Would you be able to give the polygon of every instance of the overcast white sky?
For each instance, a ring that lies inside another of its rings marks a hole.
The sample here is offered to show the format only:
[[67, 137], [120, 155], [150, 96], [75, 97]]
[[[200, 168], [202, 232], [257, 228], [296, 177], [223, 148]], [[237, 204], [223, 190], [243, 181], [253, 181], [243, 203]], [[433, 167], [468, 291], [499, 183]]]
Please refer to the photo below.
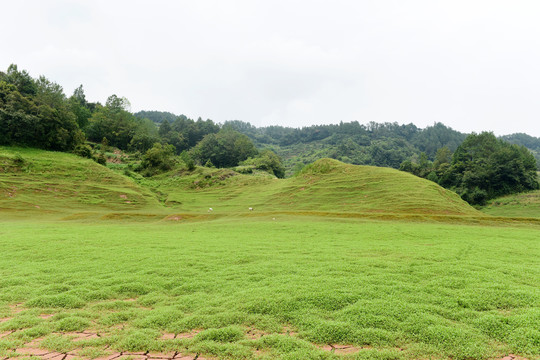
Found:
[[439, 121], [462, 132], [490, 130], [499, 135], [521, 132], [540, 137], [540, 1], [454, 0], [369, 0], [188, 0], [165, 1], [65, 0], [1, 0], [0, 70], [5, 71], [12, 62], [35, 77], [42, 75], [62, 85], [68, 97], [82, 83], [88, 100], [104, 102], [111, 93], [129, 98], [133, 110], [160, 110], [222, 122], [234, 119], [248, 121], [257, 126], [280, 125], [296, 127], [352, 121], [413, 123], [422, 128]]

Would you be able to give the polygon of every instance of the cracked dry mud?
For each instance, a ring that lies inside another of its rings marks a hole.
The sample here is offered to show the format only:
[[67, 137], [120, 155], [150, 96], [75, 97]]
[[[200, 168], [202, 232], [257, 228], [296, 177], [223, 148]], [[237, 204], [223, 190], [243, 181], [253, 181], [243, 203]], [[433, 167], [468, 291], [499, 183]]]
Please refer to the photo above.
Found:
[[[32, 358], [42, 360], [61, 360], [90, 359], [90, 357], [81, 354], [82, 348], [77, 348], [67, 352], [58, 352], [42, 348], [40, 344], [43, 338], [38, 338], [27, 343], [23, 346], [12, 349], [10, 354], [4, 356], [0, 356], [0, 360], [5, 360], [13, 358]], [[196, 354], [187, 354], [176, 351], [164, 352], [148, 352], [113, 351], [107, 346], [102, 348], [104, 355], [93, 360], [206, 360], [206, 358]], [[96, 338], [100, 337], [99, 333], [86, 331], [78, 332], [61, 333], [61, 335], [70, 337], [74, 343], [83, 340]], [[185, 334], [163, 334], [161, 339], [187, 338], [195, 336], [197, 332]], [[0, 332], [0, 339], [4, 338], [16, 331]]]

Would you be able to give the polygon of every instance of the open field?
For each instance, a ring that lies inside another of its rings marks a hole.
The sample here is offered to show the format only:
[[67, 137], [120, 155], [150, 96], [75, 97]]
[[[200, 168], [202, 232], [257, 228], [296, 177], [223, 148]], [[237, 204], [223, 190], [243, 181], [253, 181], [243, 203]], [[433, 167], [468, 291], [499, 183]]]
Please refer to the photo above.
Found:
[[131, 178], [75, 156], [29, 149], [0, 149], [0, 358], [86, 359], [390, 359], [501, 359], [512, 354], [518, 359], [540, 359], [540, 223], [531, 216], [522, 219], [489, 216], [470, 207], [455, 195], [428, 181], [395, 170], [345, 165], [328, 159], [317, 163], [295, 178], [280, 180], [260, 175], [237, 175], [228, 170], [200, 169], [194, 172], [177, 171], [146, 179], [132, 174]]
[[[78, 354], [102, 356], [119, 351], [178, 352], [233, 359], [268, 358], [301, 358], [462, 359], [496, 359], [512, 352], [534, 359], [540, 352], [539, 229], [359, 221], [312, 218], [279, 218], [273, 219], [231, 219], [206, 222], [127, 224], [34, 223], [28, 222], [3, 223], [1, 232], [0, 291], [0, 348], [4, 356], [37, 337], [46, 349], [65, 352], [78, 348]], [[69, 335], [83, 331], [100, 336], [93, 339], [71, 341]], [[328, 346], [351, 345], [351, 354], [339, 355]], [[162, 339], [168, 334], [178, 334], [176, 339]]]

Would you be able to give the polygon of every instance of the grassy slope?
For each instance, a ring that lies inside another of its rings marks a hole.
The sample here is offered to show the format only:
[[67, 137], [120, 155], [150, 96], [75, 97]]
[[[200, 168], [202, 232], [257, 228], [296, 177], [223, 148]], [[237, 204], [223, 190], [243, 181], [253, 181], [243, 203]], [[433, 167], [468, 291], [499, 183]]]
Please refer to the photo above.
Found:
[[520, 217], [540, 218], [540, 190], [531, 192], [507, 196], [495, 199], [489, 202], [487, 206], [482, 209], [482, 212], [491, 215], [497, 216]]
[[[105, 224], [12, 222], [3, 224], [0, 230], [0, 320], [0, 331], [18, 330], [0, 340], [0, 355], [9, 353], [8, 349], [38, 337], [45, 337], [44, 347], [60, 350], [84, 346], [87, 352], [99, 354], [105, 344], [114, 350], [177, 350], [225, 359], [250, 359], [265, 355], [265, 359], [339, 359], [337, 355], [319, 348], [326, 344], [351, 344], [365, 349], [344, 358], [353, 359], [498, 359], [512, 352], [534, 359], [540, 353], [539, 228], [506, 228], [475, 226], [334, 220], [287, 216], [268, 221], [261, 219], [224, 219], [211, 222]], [[98, 331], [102, 337], [77, 344], [56, 333], [76, 330]], [[158, 340], [161, 333], [190, 333], [194, 330], [203, 330], [202, 335], [174, 340]], [[21, 313], [14, 313], [7, 305], [21, 303]], [[42, 319], [39, 314], [54, 314], [52, 318]], [[253, 333], [263, 336], [250, 340]]]
[[[0, 147], [0, 207], [4, 213], [14, 215], [19, 214], [23, 217], [36, 216], [53, 216], [75, 214], [83, 212], [134, 211], [148, 210], [159, 211], [159, 203], [151, 192], [141, 187], [127, 177], [117, 174], [102, 166], [90, 160], [81, 158], [70, 154], [23, 148], [10, 148]], [[16, 161], [19, 155], [22, 161]]]

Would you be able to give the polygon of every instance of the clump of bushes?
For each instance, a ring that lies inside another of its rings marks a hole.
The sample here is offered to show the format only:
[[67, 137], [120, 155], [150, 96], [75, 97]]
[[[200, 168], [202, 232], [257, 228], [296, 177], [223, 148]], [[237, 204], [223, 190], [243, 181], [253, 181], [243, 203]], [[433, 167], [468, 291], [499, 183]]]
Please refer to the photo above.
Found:
[[142, 175], [146, 177], [155, 175], [159, 173], [171, 170], [176, 161], [174, 158], [174, 154], [175, 150], [174, 146], [168, 144], [164, 145], [159, 143], [155, 143], [151, 149], [150, 149], [143, 155], [141, 163], [137, 169]]
[[263, 150], [257, 155], [259, 156], [249, 158], [241, 163], [242, 166], [237, 168], [241, 173], [252, 173], [253, 169], [262, 170], [274, 175], [279, 178], [284, 178], [285, 174], [285, 169], [278, 155], [276, 155], [273, 151], [269, 150]]

